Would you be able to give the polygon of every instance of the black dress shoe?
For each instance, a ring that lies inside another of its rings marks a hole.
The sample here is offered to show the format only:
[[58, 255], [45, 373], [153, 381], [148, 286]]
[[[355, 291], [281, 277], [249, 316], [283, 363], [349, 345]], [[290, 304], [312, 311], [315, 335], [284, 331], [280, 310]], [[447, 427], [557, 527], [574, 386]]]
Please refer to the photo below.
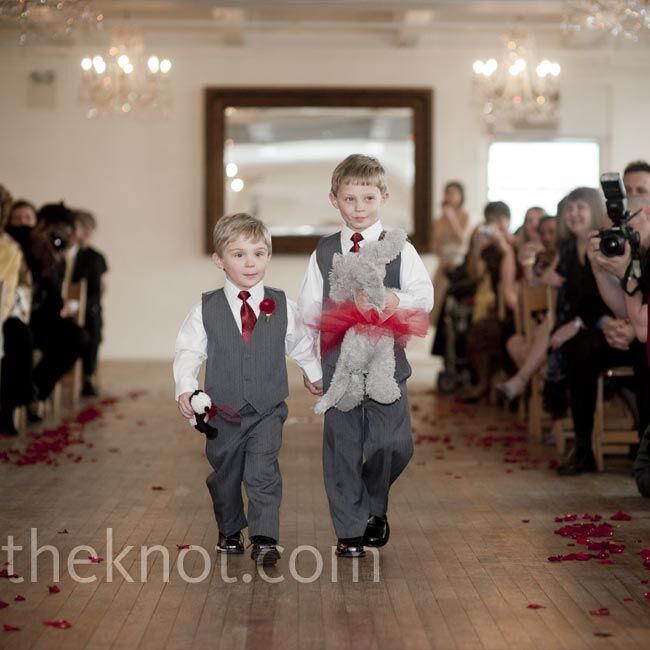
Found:
[[219, 532], [219, 540], [216, 548], [218, 552], [230, 554], [244, 554], [244, 543], [241, 531], [229, 536], [226, 536]]
[[365, 556], [365, 551], [363, 545], [363, 538], [352, 538], [348, 539], [338, 539], [336, 550], [336, 555], [339, 557], [352, 558]]
[[15, 427], [13, 419], [13, 409], [5, 411], [0, 411], [0, 434], [7, 436], [14, 436], [18, 435], [18, 431]]
[[275, 566], [280, 558], [280, 553], [276, 546], [277, 543], [275, 539], [266, 536], [258, 535], [250, 538], [253, 546], [251, 553], [251, 558], [255, 561], [257, 565], [268, 566]]
[[597, 471], [596, 463], [592, 453], [588, 452], [589, 453], [576, 453], [571, 456], [568, 461], [557, 468], [558, 475], [563, 476], [574, 476], [585, 473]]
[[390, 534], [390, 528], [386, 516], [382, 516], [382, 517], [371, 515], [368, 520], [367, 528], [364, 535], [363, 542], [364, 545], [374, 547], [383, 547], [388, 541]]
[[87, 379], [83, 382], [82, 392], [81, 390], [81, 396], [86, 397], [98, 397], [99, 393], [96, 388], [93, 384], [91, 380]]
[[35, 424], [43, 422], [43, 418], [39, 415], [35, 409], [31, 407], [27, 407], [26, 411], [27, 419], [28, 423]]

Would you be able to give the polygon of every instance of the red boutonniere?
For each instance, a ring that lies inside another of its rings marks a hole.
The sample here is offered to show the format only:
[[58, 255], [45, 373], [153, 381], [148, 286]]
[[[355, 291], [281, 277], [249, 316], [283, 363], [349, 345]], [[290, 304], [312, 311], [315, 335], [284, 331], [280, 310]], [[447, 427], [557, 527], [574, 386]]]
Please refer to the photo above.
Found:
[[274, 312], [276, 308], [276, 302], [271, 298], [266, 298], [259, 304], [260, 312], [265, 314], [267, 322], [271, 316]]

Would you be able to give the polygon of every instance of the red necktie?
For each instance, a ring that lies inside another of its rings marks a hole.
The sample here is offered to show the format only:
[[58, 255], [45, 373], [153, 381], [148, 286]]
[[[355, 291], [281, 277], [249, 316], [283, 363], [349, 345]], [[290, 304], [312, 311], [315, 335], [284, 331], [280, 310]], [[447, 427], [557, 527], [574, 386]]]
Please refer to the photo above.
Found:
[[240, 291], [238, 294], [238, 298], [242, 300], [242, 306], [240, 311], [242, 327], [242, 336], [245, 343], [249, 341], [253, 333], [257, 318], [252, 308], [247, 301], [250, 296], [249, 291]]
[[357, 253], [360, 249], [359, 242], [364, 239], [362, 234], [361, 233], [355, 232], [351, 237], [352, 243], [353, 241], [353, 246], [351, 247], [350, 252]]

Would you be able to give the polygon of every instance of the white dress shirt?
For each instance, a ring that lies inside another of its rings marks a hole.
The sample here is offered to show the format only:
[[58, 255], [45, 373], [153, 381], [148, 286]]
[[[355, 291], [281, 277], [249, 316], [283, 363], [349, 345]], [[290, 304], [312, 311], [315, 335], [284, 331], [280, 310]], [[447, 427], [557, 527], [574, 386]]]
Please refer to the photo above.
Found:
[[[176, 399], [185, 392], [192, 392], [198, 388], [198, 376], [202, 363], [207, 359], [207, 335], [203, 324], [202, 311], [202, 300], [195, 304], [183, 323], [176, 340], [173, 373], [176, 386], [175, 395]], [[285, 341], [285, 354], [294, 359], [310, 381], [317, 381], [321, 376], [320, 364], [313, 350], [313, 344], [301, 319], [296, 303], [287, 298], [287, 327]], [[223, 290], [240, 333], [242, 329], [241, 318], [242, 300], [237, 296], [241, 289], [226, 278]], [[264, 299], [264, 284], [260, 282], [248, 290], [251, 294], [247, 301], [259, 319], [260, 313], [259, 303]]]
[[[417, 252], [410, 242], [406, 242], [401, 253], [400, 278], [400, 290], [393, 291], [399, 299], [399, 307], [407, 309], [419, 309], [430, 312], [433, 307], [433, 286], [427, 270]], [[307, 331], [311, 339], [313, 353], [316, 355], [318, 336], [317, 328], [308, 326], [319, 322], [322, 310], [323, 278], [318, 265], [315, 250], [310, 257], [307, 271], [301, 288], [298, 303], [304, 322], [308, 325]], [[363, 239], [358, 243], [362, 248], [367, 242], [378, 241], [384, 229], [380, 221], [377, 222], [361, 232]], [[351, 237], [355, 231], [344, 225], [340, 233], [342, 254], [348, 254], [353, 244]]]

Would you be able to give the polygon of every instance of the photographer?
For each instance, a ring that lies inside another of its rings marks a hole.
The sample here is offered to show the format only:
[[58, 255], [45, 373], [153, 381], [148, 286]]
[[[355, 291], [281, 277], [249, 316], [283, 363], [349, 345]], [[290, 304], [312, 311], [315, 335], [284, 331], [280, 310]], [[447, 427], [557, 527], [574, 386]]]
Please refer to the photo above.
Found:
[[34, 383], [37, 391], [36, 398], [41, 401], [47, 398], [60, 378], [66, 373], [83, 353], [87, 345], [87, 335], [77, 324], [67, 317], [68, 313], [62, 295], [62, 289], [65, 273], [65, 251], [74, 243], [75, 217], [72, 211], [61, 203], [44, 205], [38, 212], [38, 221], [31, 239], [32, 243], [31, 252], [36, 248], [42, 260], [48, 258], [48, 263], [38, 263], [30, 264], [34, 281], [33, 303], [30, 326], [34, 339], [34, 346], [43, 352], [43, 356], [34, 370]]
[[471, 326], [467, 338], [467, 352], [477, 383], [460, 398], [466, 403], [474, 403], [488, 394], [491, 376], [508, 362], [504, 344], [514, 331], [514, 313], [517, 303], [515, 283], [516, 261], [509, 231], [510, 217], [510, 207], [501, 201], [487, 203], [484, 211], [485, 223], [477, 227], [472, 235], [467, 262], [468, 275], [475, 281], [477, 287]]
[[647, 262], [650, 251], [650, 164], [637, 160], [626, 167], [623, 177], [626, 193], [629, 198], [629, 212], [632, 216], [626, 223], [633, 232], [629, 235], [638, 241], [638, 249], [633, 256], [632, 245], [625, 237], [622, 254], [610, 256], [604, 254], [601, 249], [601, 235], [597, 232], [592, 232], [588, 252], [601, 295], [614, 314], [613, 318], [603, 319], [601, 325], [602, 331], [609, 344], [617, 349], [630, 351], [635, 375], [635, 388], [639, 418], [640, 449], [635, 464], [635, 475], [639, 491], [645, 496], [650, 496], [650, 434], [647, 430], [650, 420], [650, 373], [647, 362], [646, 350], [648, 319], [646, 300], [650, 283], [650, 267]]

